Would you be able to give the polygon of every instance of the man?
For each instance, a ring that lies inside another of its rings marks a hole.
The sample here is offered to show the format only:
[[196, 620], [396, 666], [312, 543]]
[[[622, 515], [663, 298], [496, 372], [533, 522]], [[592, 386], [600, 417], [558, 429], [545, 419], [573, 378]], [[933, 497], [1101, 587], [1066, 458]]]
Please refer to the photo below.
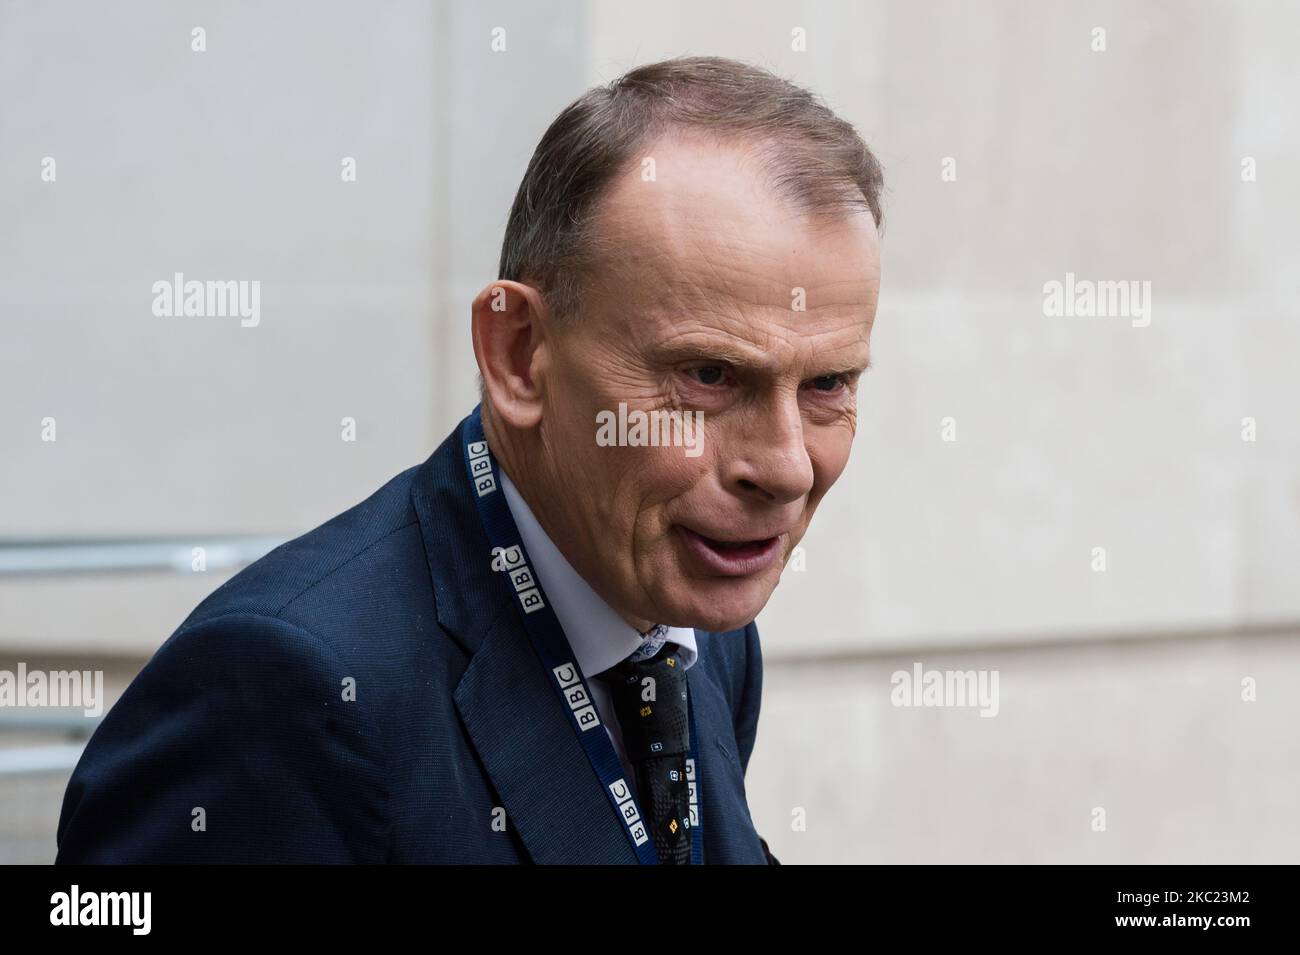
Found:
[[257, 561], [206, 599], [152, 658], [99, 728], [70, 779], [58, 832], [58, 862], [293, 862], [776, 863], [748, 813], [744, 782], [759, 717], [763, 664], [754, 620], [850, 452], [879, 286], [880, 167], [852, 128], [802, 90], [754, 67], [714, 58], [686, 58], [642, 67], [574, 102], [549, 128], [533, 156], [510, 213], [498, 277], [472, 303], [473, 345], [482, 379], [482, 402], [424, 463], [397, 476], [366, 501]]

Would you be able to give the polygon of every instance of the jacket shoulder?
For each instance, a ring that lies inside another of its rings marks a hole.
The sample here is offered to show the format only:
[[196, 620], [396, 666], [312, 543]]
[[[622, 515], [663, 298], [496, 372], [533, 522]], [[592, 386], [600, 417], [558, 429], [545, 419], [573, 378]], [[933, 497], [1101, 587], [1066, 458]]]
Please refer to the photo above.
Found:
[[182, 623], [179, 630], [224, 616], [242, 614], [275, 617], [282, 615], [291, 604], [326, 580], [338, 575], [365, 574], [373, 569], [367, 564], [384, 556], [384, 546], [418, 524], [410, 499], [411, 488], [422, 465], [415, 465], [393, 477], [369, 497], [318, 526], [278, 546], [237, 573], [205, 598]]

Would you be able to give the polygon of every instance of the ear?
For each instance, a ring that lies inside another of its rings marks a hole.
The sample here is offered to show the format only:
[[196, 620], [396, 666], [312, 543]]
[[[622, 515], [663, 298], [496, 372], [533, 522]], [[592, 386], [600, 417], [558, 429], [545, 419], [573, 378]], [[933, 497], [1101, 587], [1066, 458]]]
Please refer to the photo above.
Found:
[[476, 297], [472, 305], [472, 341], [484, 388], [493, 408], [505, 422], [518, 429], [534, 428], [541, 419], [542, 409], [541, 371], [544, 366], [546, 329], [548, 314], [540, 293], [533, 287], [512, 281], [500, 280], [487, 285]]

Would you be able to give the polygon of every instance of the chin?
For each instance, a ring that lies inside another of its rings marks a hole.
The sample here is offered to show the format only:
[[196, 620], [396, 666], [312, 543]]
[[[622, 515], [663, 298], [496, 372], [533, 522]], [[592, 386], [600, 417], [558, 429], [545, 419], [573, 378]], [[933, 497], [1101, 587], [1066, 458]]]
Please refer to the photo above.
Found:
[[710, 632], [726, 632], [740, 629], [753, 621], [766, 604], [774, 588], [763, 580], [743, 581], [715, 579], [706, 585], [695, 581], [685, 581], [681, 586], [688, 593], [680, 593], [662, 601], [661, 606], [669, 609], [662, 613], [664, 623], [675, 626], [688, 627]]

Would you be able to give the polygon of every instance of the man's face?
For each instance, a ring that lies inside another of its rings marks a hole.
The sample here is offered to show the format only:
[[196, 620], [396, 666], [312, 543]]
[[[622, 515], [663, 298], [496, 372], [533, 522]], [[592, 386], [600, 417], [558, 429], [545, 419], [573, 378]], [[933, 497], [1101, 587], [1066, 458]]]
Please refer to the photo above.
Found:
[[[771, 192], [752, 158], [752, 148], [677, 136], [662, 139], [644, 153], [654, 159], [654, 180], [647, 181], [638, 162], [616, 180], [597, 212], [596, 228], [612, 247], [574, 325], [547, 331], [543, 363], [543, 411], [540, 433], [549, 485], [540, 517], [563, 551], [603, 598], [630, 619], [724, 632], [747, 624], [766, 605], [791, 550], [803, 538], [817, 505], [847, 464], [855, 429], [858, 376], [869, 362], [869, 339], [879, 291], [879, 238], [869, 212], [838, 219], [810, 219]], [[603, 446], [597, 442], [599, 412], [618, 414], [620, 402], [634, 411], [703, 412], [702, 452], [682, 446]]]

